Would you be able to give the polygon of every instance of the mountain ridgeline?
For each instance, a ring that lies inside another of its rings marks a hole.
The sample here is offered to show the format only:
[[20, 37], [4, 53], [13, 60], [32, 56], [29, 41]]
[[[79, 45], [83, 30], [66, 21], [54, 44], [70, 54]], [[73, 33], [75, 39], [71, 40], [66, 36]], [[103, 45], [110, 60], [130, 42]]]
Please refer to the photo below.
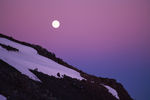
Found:
[[[61, 59], [56, 57], [54, 53], [52, 53], [38, 45], [31, 44], [14, 39], [11, 37], [1, 34], [0, 35], [0, 95], [4, 96], [5, 100], [127, 100], [133, 100], [128, 93], [120, 83], [113, 79], [98, 77], [86, 73], [80, 70], [65, 62]], [[0, 100], [3, 100], [2, 98], [0, 96]]]

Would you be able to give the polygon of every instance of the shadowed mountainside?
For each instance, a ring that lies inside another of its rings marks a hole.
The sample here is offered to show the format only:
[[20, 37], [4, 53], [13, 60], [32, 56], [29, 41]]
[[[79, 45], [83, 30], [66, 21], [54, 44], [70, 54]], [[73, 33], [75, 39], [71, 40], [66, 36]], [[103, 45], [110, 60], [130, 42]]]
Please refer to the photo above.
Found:
[[[39, 55], [46, 57], [58, 63], [74, 70], [80, 73], [80, 75], [86, 80], [78, 80], [65, 75], [61, 78], [57, 78], [53, 76], [50, 76], [41, 72], [38, 72], [38, 69], [33, 70], [29, 70], [38, 77], [41, 81], [42, 82], [38, 82], [31, 79], [27, 76], [18, 71], [12, 66], [2, 60], [0, 60], [0, 94], [1, 94], [7, 97], [7, 100], [118, 100], [113, 95], [108, 92], [108, 90], [102, 84], [107, 85], [113, 88], [117, 91], [120, 100], [132, 100], [132, 99], [124, 88], [120, 83], [116, 82], [116, 80], [107, 78], [98, 77], [85, 73], [82, 71], [72, 66], [65, 62], [61, 59], [56, 57], [54, 53], [52, 53], [38, 45], [31, 44], [24, 42], [19, 41], [7, 36], [0, 34], [0, 38], [5, 38], [20, 44], [28, 46], [33, 48], [37, 51]], [[14, 52], [19, 52], [19, 50], [8, 45], [0, 44], [1, 47], [4, 48], [9, 51]], [[59, 76], [59, 72], [57, 75]]]

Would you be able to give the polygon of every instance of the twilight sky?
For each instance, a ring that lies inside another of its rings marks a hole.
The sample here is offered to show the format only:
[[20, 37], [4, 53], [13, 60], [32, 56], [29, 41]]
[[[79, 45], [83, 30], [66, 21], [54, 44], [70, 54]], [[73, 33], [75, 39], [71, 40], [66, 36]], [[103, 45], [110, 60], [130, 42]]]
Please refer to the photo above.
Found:
[[[150, 0], [0, 0], [0, 33], [7, 35], [12, 36], [16, 39], [40, 45], [55, 53], [59, 57], [63, 59], [69, 63], [86, 72], [98, 76], [105, 77], [114, 78], [123, 84], [129, 93], [134, 99], [139, 100], [146, 100], [150, 99], [149, 95], [150, 91], [150, 77], [149, 79], [150, 73]], [[52, 28], [51, 23], [55, 19], [59, 20], [61, 24], [59, 28], [57, 29]]]

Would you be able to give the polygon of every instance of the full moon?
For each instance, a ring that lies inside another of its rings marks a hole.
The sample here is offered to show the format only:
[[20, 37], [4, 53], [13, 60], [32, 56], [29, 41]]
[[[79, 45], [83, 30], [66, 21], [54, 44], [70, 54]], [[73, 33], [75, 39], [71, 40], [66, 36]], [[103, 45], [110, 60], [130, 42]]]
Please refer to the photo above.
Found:
[[53, 20], [52, 23], [52, 27], [55, 28], [59, 28], [60, 24], [61, 23], [57, 20]]

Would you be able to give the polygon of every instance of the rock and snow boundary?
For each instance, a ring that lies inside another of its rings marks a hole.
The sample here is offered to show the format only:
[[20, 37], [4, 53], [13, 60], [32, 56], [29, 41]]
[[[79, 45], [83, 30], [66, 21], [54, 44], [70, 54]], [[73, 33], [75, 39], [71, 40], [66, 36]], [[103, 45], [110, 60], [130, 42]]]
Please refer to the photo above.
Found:
[[107, 85], [102, 84], [102, 86], [104, 86], [108, 91], [110, 93], [119, 100], [119, 97], [117, 91], [111, 87]]
[[[36, 81], [42, 82], [41, 81], [34, 73], [33, 73], [29, 70], [35, 70], [39, 72], [41, 72], [50, 76], [55, 76], [57, 78], [61, 78], [65, 75], [70, 76], [68, 77], [74, 78], [80, 80], [86, 80], [86, 78], [83, 78], [78, 71], [71, 69], [63, 65], [59, 64], [56, 62], [46, 57], [39, 54], [38, 54], [37, 50], [29, 46], [27, 46], [21, 43], [16, 42], [6, 38], [2, 37], [0, 37], [0, 59], [12, 66], [23, 74], [24, 74], [30, 78]], [[107, 89], [109, 93], [113, 95], [115, 98], [119, 100], [120, 99], [116, 90], [108, 85], [100, 84]], [[3, 47], [3, 44], [6, 47], [10, 47], [16, 49], [16, 51], [14, 50], [8, 50], [8, 49]], [[59, 76], [58, 74], [59, 72]]]
[[0, 59], [1, 59], [9, 64], [13, 66], [19, 71], [26, 75], [32, 79], [38, 81], [40, 81], [33, 73], [28, 70], [31, 69], [33, 70], [36, 69], [40, 72], [42, 72], [51, 76], [59, 77], [57, 75], [58, 72], [60, 75], [61, 76], [66, 75], [70, 77], [75, 78], [81, 80], [85, 78], [81, 77], [79, 72], [75, 71], [57, 63], [52, 60], [38, 54], [36, 50], [32, 48], [15, 42], [7, 39], [3, 38], [0, 37], [0, 42], [1, 44], [15, 48], [19, 50], [18, 52], [10, 51], [9, 51], [5, 49], [0, 46]]
[[0, 100], [7, 100], [6, 97], [0, 94]]

